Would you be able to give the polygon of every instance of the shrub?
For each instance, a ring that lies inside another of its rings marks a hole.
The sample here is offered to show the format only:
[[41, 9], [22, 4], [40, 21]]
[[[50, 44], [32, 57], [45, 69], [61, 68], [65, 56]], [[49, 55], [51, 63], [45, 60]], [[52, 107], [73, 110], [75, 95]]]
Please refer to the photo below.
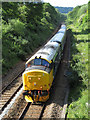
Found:
[[[40, 3], [38, 4], [34, 3], [30, 3], [28, 2], [24, 4], [22, 3], [14, 3], [11, 2], [7, 3], [3, 3], [2, 7], [3, 11], [2, 14], [3, 18], [2, 23], [2, 42], [3, 48], [2, 48], [3, 66], [4, 66], [3, 71], [5, 71], [9, 69], [13, 64], [16, 64], [16, 61], [21, 60], [25, 60], [25, 56], [33, 51], [38, 47], [44, 43], [56, 27], [60, 21], [60, 13], [55, 10], [55, 8], [48, 3]], [[15, 7], [16, 5], [16, 9], [15, 11]], [[15, 58], [15, 62], [14, 60]]]

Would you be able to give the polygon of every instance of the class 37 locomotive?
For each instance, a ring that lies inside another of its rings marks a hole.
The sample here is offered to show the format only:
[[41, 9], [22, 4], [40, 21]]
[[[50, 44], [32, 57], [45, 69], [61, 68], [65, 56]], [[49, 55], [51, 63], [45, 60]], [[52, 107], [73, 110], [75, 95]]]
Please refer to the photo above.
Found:
[[27, 102], [44, 102], [48, 100], [49, 99], [50, 89], [52, 85], [57, 69], [58, 66], [61, 59], [61, 58], [63, 51], [66, 39], [66, 27], [65, 25], [61, 25], [61, 27], [59, 31], [51, 38], [49, 42], [45, 45], [37, 52], [26, 62], [25, 66], [25, 70], [22, 76], [23, 80], [23, 95], [24, 95]]

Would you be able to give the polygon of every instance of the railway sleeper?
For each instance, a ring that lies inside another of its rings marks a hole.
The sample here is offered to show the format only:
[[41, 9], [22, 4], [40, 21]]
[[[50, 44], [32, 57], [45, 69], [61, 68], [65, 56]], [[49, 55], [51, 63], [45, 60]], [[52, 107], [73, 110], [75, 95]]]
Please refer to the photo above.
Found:
[[8, 100], [6, 99], [1, 99], [0, 102], [6, 102]]
[[7, 96], [5, 97], [6, 96], [3, 97], [0, 99], [1, 101], [7, 99], [11, 98]]
[[6, 97], [11, 97], [11, 95], [9, 94], [5, 95], [5, 94], [1, 96], [1, 98]]

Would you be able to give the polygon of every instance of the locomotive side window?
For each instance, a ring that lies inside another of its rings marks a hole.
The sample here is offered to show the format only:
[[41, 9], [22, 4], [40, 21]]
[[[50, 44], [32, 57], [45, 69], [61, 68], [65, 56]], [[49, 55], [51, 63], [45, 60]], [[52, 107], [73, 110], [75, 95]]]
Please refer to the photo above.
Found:
[[33, 60], [28, 63], [28, 68], [30, 65], [34, 65], [34, 61]]
[[32, 60], [27, 64], [26, 63], [25, 68], [30, 67], [32, 65], [34, 65], [34, 61]]
[[29, 62], [30, 65], [34, 65], [34, 61], [33, 60]]

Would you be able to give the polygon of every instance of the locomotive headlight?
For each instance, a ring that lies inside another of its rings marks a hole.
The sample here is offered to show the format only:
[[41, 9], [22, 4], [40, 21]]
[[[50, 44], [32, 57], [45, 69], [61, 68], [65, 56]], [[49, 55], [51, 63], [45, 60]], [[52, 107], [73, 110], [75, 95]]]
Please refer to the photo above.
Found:
[[31, 78], [28, 79], [31, 80]]
[[27, 74], [24, 75], [27, 76]]

